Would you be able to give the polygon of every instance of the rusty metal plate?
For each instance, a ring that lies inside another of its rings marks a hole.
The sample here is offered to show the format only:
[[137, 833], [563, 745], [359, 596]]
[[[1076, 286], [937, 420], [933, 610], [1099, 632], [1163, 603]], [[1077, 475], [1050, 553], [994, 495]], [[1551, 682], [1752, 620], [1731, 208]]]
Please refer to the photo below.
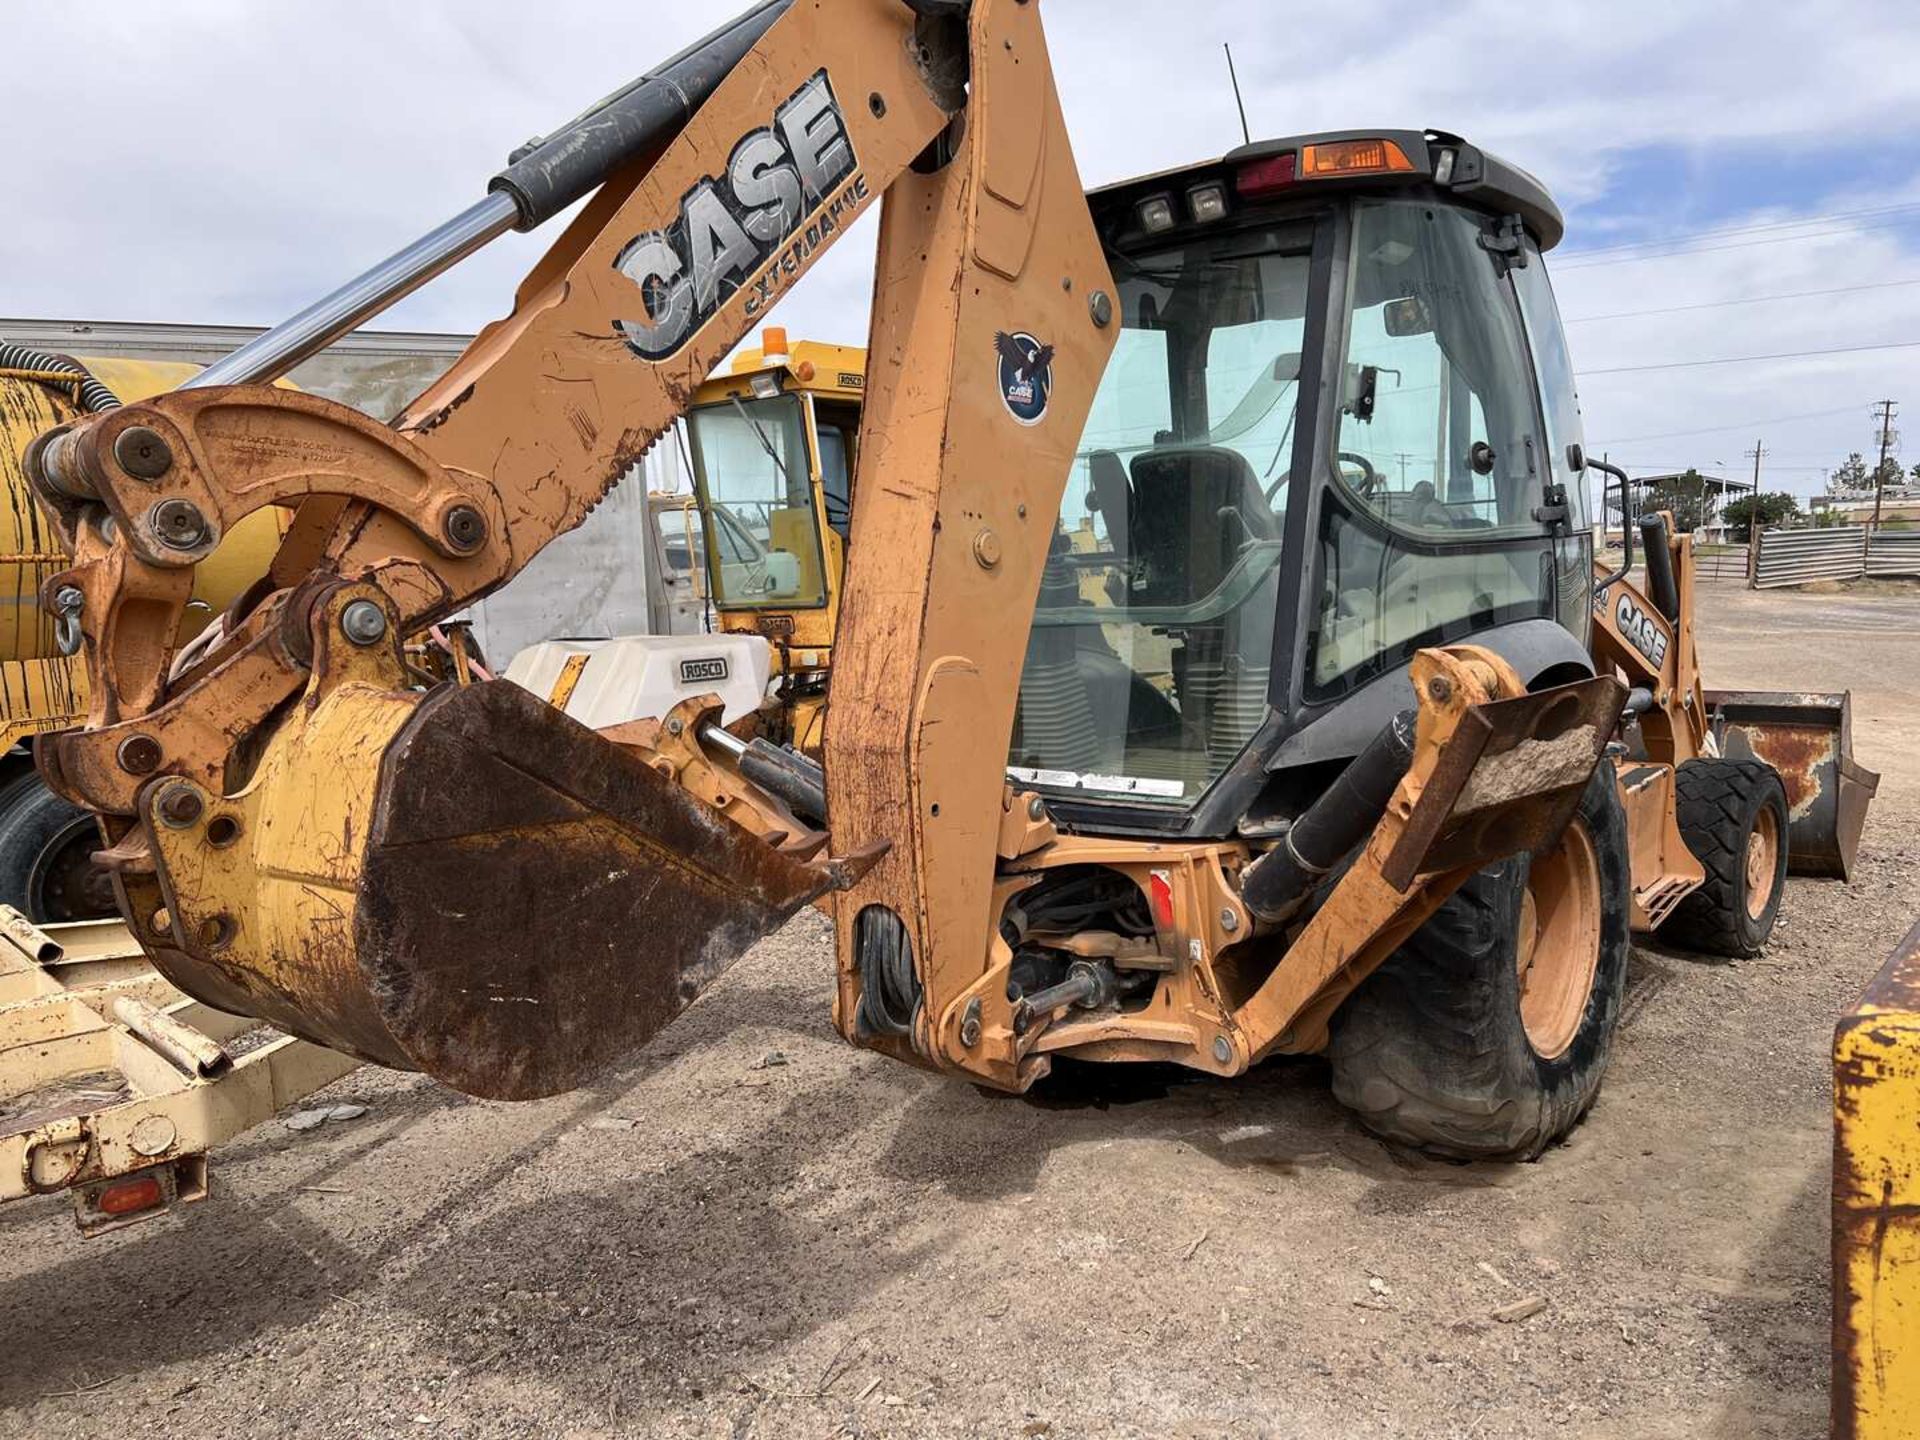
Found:
[[1850, 878], [1869, 803], [1877, 791], [1880, 776], [1852, 760], [1850, 693], [1708, 692], [1706, 696], [1710, 720], [1725, 756], [1736, 759], [1756, 758], [1772, 766], [1781, 776], [1788, 804], [1790, 874]]
[[1611, 677], [1594, 678], [1470, 709], [1446, 745], [1384, 867], [1382, 876], [1403, 894], [1420, 873], [1483, 867], [1513, 854], [1541, 852], [1558, 841], [1619, 721], [1627, 688]]
[[572, 1089], [640, 1047], [685, 1008], [732, 960], [842, 878], [836, 867], [797, 864], [686, 794], [670, 780], [508, 681], [435, 691], [388, 748], [358, 900], [356, 938], [360, 964], [394, 1038], [421, 1069], [460, 1091], [492, 1099], [528, 1099]]

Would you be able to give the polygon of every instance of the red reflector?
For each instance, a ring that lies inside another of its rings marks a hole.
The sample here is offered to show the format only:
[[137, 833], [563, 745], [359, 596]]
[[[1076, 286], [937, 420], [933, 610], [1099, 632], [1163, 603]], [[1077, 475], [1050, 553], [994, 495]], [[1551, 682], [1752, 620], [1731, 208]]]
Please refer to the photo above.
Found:
[[1281, 154], [1254, 161], [1242, 166], [1235, 176], [1236, 189], [1243, 197], [1260, 198], [1293, 185], [1297, 179], [1295, 154], [1290, 151]]
[[1154, 870], [1150, 872], [1149, 889], [1151, 909], [1156, 926], [1162, 930], [1171, 930], [1174, 925], [1174, 914], [1173, 897], [1169, 871]]
[[103, 1214], [113, 1216], [123, 1215], [154, 1207], [162, 1203], [164, 1196], [160, 1181], [151, 1175], [122, 1181], [107, 1187], [100, 1192], [96, 1208]]

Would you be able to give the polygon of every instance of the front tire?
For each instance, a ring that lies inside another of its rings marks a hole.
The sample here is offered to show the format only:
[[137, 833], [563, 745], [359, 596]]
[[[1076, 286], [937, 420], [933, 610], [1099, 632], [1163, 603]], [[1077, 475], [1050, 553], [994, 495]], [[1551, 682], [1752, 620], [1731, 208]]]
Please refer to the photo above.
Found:
[[1740, 958], [1758, 955], [1769, 940], [1778, 916], [1787, 868], [1788, 813], [1784, 785], [1774, 768], [1756, 760], [1698, 759], [1681, 764], [1675, 776], [1677, 820], [1681, 836], [1707, 873], [1704, 885], [1682, 900], [1658, 930], [1663, 940], [1704, 953]]
[[1629, 851], [1612, 765], [1600, 766], [1559, 846], [1536, 862], [1517, 856], [1476, 874], [1359, 988], [1336, 1017], [1329, 1051], [1335, 1096], [1381, 1137], [1445, 1157], [1461, 1159], [1533, 1159], [1572, 1129], [1591, 1106], [1604, 1075], [1624, 990], [1630, 931]]

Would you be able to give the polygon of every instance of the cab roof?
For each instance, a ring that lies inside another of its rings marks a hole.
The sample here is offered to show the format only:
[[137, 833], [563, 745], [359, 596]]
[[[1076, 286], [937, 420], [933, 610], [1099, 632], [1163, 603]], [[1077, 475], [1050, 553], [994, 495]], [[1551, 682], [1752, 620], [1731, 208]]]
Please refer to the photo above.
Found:
[[863, 394], [867, 350], [863, 348], [802, 340], [788, 344], [784, 331], [776, 328], [763, 332], [761, 347], [742, 351], [725, 367], [702, 384], [694, 398], [695, 405], [724, 400], [732, 396], [746, 397], [752, 394], [751, 379], [757, 375], [775, 375], [782, 391], [803, 391], [827, 397], [856, 398]]
[[[1530, 173], [1452, 134], [1434, 130], [1365, 129], [1320, 132], [1259, 141], [1233, 150], [1219, 160], [1122, 181], [1095, 189], [1089, 198], [1140, 202], [1160, 191], [1176, 192], [1224, 178], [1229, 196], [1242, 189], [1242, 177], [1264, 162], [1273, 162], [1266, 173], [1277, 178], [1261, 197], [1269, 200], [1283, 193], [1305, 198], [1319, 192], [1390, 194], [1405, 187], [1434, 190], [1493, 215], [1518, 214], [1542, 253], [1551, 249], [1564, 237], [1565, 219], [1543, 184]], [[1308, 169], [1308, 151], [1329, 155], [1371, 145], [1389, 147], [1396, 155], [1391, 169], [1379, 167]]]

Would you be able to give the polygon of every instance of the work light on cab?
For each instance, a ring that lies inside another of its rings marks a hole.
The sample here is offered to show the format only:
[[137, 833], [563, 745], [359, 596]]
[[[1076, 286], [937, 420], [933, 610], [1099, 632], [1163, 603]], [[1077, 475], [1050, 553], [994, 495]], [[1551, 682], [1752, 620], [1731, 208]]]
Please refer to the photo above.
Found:
[[1227, 212], [1226, 193], [1223, 185], [1213, 182], [1195, 186], [1188, 191], [1188, 203], [1193, 220], [1199, 223], [1209, 223], [1223, 219]]
[[1173, 228], [1177, 220], [1173, 198], [1169, 195], [1154, 195], [1139, 204], [1139, 216], [1142, 227], [1149, 234], [1163, 233]]

